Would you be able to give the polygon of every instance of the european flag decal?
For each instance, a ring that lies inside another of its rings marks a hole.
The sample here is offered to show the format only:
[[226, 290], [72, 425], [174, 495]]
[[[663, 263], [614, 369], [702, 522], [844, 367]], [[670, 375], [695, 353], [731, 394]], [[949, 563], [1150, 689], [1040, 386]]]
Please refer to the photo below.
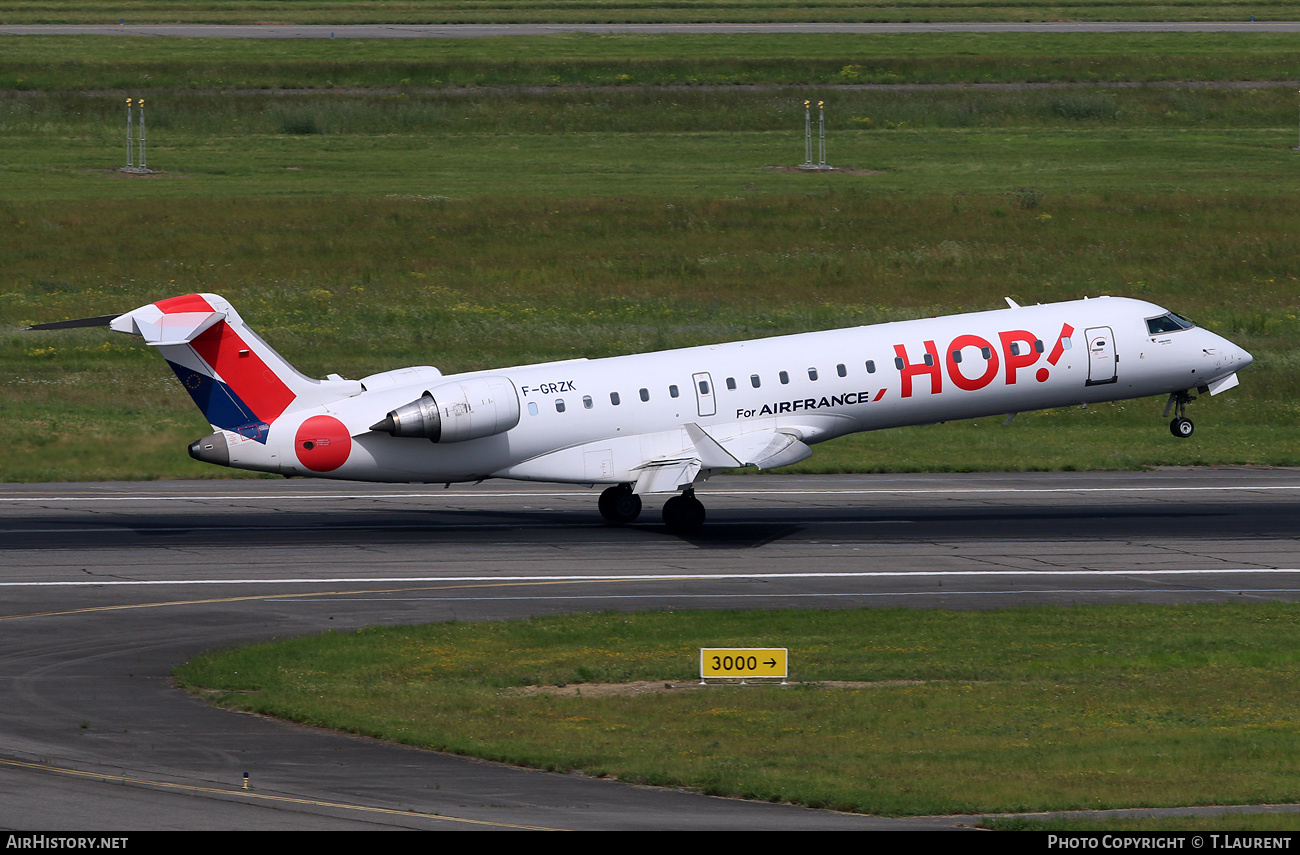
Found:
[[237, 432], [264, 444], [268, 438], [265, 428], [249, 430], [252, 425], [260, 425], [260, 421], [228, 385], [209, 376], [172, 362], [167, 361], [209, 423], [223, 429]]

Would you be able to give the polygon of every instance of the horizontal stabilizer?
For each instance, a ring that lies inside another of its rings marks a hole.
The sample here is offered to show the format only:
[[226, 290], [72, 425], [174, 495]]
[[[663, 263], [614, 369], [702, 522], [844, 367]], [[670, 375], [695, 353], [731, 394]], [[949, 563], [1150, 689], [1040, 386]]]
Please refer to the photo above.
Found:
[[181, 345], [189, 343], [213, 326], [226, 318], [226, 313], [217, 311], [172, 312], [164, 314], [156, 305], [151, 304], [115, 318], [109, 326], [116, 331], [140, 336], [149, 344], [155, 346]]
[[119, 316], [115, 314], [108, 315], [36, 324], [23, 328], [27, 330], [50, 330], [109, 326], [112, 321]]

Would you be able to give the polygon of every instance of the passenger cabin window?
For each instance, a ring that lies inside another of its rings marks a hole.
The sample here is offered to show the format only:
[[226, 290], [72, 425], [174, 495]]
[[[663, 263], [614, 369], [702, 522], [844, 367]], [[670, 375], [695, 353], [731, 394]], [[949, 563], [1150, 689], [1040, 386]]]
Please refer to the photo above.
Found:
[[675, 398], [679, 397], [679, 389], [677, 385], [669, 385], [669, 391], [670, 397]]
[[736, 381], [734, 377], [728, 377], [726, 380], [726, 385], [727, 389], [733, 391], [737, 389]]
[[582, 400], [583, 400], [583, 405], [585, 409], [593, 409], [593, 399], [589, 396], [584, 396]]
[[874, 360], [867, 360], [865, 364], [866, 369], [869, 374], [874, 374], [876, 370], [876, 366]]
[[699, 390], [700, 395], [706, 395], [710, 394], [709, 389], [709, 385], [708, 381], [701, 380], [698, 384]]
[[528, 406], [528, 410], [530, 415], [534, 416], [538, 415], [538, 408], [536, 402], [529, 402]]
[[779, 372], [779, 378], [780, 382], [784, 385], [789, 383], [789, 373], [783, 370]]
[[842, 364], [838, 364], [836, 367], [838, 377], [847, 377], [847, 370], [846, 365]]
[[1194, 324], [1186, 319], [1171, 312], [1158, 317], [1147, 319], [1148, 330], [1150, 335], [1156, 335], [1175, 332], [1193, 328]]
[[810, 380], [815, 381], [818, 379], [818, 373], [816, 367], [810, 367], [808, 370], [808, 376]]
[[620, 398], [619, 393], [615, 392], [610, 392], [610, 398], [611, 404], [616, 406], [620, 404]]
[[555, 407], [557, 412], [561, 413], [565, 412], [566, 407], [563, 399], [555, 399]]
[[648, 402], [650, 398], [649, 392], [647, 388], [640, 388], [639, 393], [640, 399], [644, 402]]
[[750, 379], [751, 379], [751, 385], [755, 388], [759, 388], [761, 385], [761, 381], [759, 375], [753, 374]]

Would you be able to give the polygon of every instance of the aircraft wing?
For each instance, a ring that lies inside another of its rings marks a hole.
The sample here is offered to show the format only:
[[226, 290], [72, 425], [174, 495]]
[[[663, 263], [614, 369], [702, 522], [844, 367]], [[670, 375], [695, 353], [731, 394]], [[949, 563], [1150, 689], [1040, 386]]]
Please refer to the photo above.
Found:
[[798, 462], [811, 456], [812, 450], [798, 436], [775, 429], [750, 431], [731, 436], [714, 426], [712, 433], [694, 423], [688, 423], [684, 427], [694, 447], [680, 455], [646, 462], [639, 467], [640, 474], [634, 487], [634, 493], [674, 492], [693, 484], [702, 470], [737, 468], [752, 465], [764, 470]]

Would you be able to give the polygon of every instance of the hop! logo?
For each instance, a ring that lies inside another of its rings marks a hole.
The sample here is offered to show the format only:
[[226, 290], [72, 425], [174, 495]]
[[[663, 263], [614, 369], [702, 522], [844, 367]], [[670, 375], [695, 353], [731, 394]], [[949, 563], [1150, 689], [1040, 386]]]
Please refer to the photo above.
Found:
[[[925, 354], [921, 362], [910, 363], [904, 345], [895, 344], [895, 363], [902, 377], [901, 397], [907, 398], [913, 395], [913, 379], [919, 375], [929, 377], [931, 394], [941, 393], [945, 371], [952, 384], [962, 390], [973, 391], [987, 387], [1003, 372], [1005, 385], [1016, 385], [1018, 378], [1018, 371], [1035, 365], [1046, 350], [1043, 342], [1026, 329], [998, 332], [999, 347], [979, 335], [964, 334], [954, 338], [941, 357], [934, 341], [924, 341]], [[1063, 325], [1054, 346], [1045, 361], [1054, 367], [1070, 344], [1074, 328], [1067, 323]], [[1050, 375], [1049, 367], [1040, 367], [1033, 376], [1037, 382], [1046, 382]], [[963, 360], [962, 354], [967, 351], [980, 354], [981, 359]], [[983, 362], [982, 372], [976, 377], [969, 366]]]

